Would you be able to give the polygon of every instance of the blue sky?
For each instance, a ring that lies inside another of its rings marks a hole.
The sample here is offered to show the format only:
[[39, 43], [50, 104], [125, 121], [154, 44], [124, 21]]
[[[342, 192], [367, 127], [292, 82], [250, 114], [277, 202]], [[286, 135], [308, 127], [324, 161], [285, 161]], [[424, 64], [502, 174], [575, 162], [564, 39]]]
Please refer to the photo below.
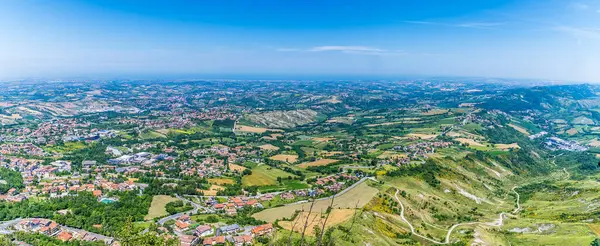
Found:
[[0, 2], [0, 79], [90, 77], [140, 77], [151, 78], [155, 76], [189, 77], [247, 75], [318, 76], [364, 76], [369, 77], [413, 75], [436, 76], [474, 76], [549, 79], [600, 82], [600, 1], [532, 0], [455, 0], [383, 1], [323, 0], [287, 1], [283, 0], [231, 1], [139, 1], [113, 0], [47, 1], [7, 0]]

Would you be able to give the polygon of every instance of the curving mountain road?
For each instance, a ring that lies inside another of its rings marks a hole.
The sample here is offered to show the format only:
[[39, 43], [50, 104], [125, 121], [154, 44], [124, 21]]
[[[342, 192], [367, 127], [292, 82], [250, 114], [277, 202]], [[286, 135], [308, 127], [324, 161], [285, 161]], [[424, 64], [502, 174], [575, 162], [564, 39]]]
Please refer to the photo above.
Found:
[[[499, 214], [499, 218], [497, 220], [490, 222], [473, 222], [461, 223], [453, 225], [448, 231], [446, 235], [445, 240], [442, 242], [429, 238], [420, 234], [416, 232], [413, 225], [405, 218], [404, 213], [405, 209], [402, 203], [398, 197], [399, 189], [394, 187], [396, 190], [395, 197], [400, 205], [401, 209], [400, 214], [400, 218], [408, 225], [410, 229], [412, 234], [418, 237], [433, 243], [438, 244], [449, 244], [451, 235], [454, 230], [455, 229], [460, 226], [479, 224], [482, 224], [490, 226], [495, 226], [499, 227], [503, 225], [504, 215], [505, 217], [508, 213], [503, 212]], [[518, 187], [516, 186], [511, 189], [516, 194], [517, 198], [516, 202], [517, 208], [509, 214], [514, 214], [521, 209], [520, 202], [520, 195], [514, 190]]]

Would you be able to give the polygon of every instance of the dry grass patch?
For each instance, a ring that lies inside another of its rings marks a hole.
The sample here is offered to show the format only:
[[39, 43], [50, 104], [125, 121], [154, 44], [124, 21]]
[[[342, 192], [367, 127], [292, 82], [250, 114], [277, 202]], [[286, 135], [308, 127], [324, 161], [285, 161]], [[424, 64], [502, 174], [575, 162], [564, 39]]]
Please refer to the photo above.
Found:
[[[375, 188], [371, 187], [365, 182], [364, 182], [345, 193], [335, 198], [333, 208], [338, 209], [354, 209], [358, 202], [358, 208], [361, 208], [367, 204], [379, 191]], [[278, 219], [291, 218], [296, 211], [302, 211], [303, 207], [305, 211], [308, 211], [311, 205], [310, 203], [300, 203], [302, 204], [297, 204], [267, 209], [254, 214], [253, 217], [271, 223]], [[315, 201], [312, 211], [319, 213], [326, 210], [331, 203], [330, 199]]]
[[279, 147], [269, 144], [265, 144], [258, 147], [263, 150], [274, 151], [279, 150]]
[[283, 137], [283, 134], [276, 133], [274, 134], [270, 134], [270, 136], [264, 136], [263, 139], [272, 140], [276, 140], [280, 137]]
[[499, 149], [505, 150], [512, 149], [510, 148], [517, 149], [521, 147], [517, 144], [517, 143], [514, 143], [510, 144], [496, 144], [493, 146]]
[[406, 135], [406, 137], [422, 139], [427, 140], [433, 139], [437, 137], [439, 135], [435, 134], [426, 134], [414, 133], [410, 133]]
[[572, 128], [568, 130], [565, 132], [569, 135], [574, 135], [578, 133], [578, 130], [576, 128]]
[[326, 102], [334, 104], [341, 103], [342, 101], [337, 98], [339, 97], [335, 96], [332, 96], [330, 99], [323, 101]]
[[594, 147], [600, 147], [600, 141], [599, 141], [595, 139], [591, 140], [588, 144], [589, 146]]
[[146, 220], [151, 220], [155, 218], [164, 216], [168, 215], [168, 213], [165, 208], [166, 204], [170, 202], [171, 202], [179, 200], [170, 196], [164, 195], [157, 195], [153, 197], [148, 213], [144, 218]]
[[316, 166], [325, 166], [336, 162], [339, 160], [329, 159], [321, 159], [316, 161], [303, 163], [299, 165], [299, 167], [304, 168], [306, 168]]
[[593, 231], [595, 235], [600, 237], [600, 225], [598, 224], [588, 224], [588, 227]]
[[467, 144], [471, 146], [479, 146], [483, 147], [484, 145], [472, 139], [462, 138], [456, 138], [455, 140], [460, 142], [462, 144], [466, 143]]
[[287, 162], [290, 163], [294, 163], [297, 161], [298, 157], [297, 155], [283, 154], [280, 154], [270, 157], [270, 159], [274, 160]]
[[[301, 232], [306, 221], [308, 216], [308, 224], [306, 232], [310, 235], [314, 235], [314, 228], [317, 224], [320, 228], [321, 227], [327, 215], [322, 213], [311, 213], [309, 218], [308, 212], [299, 213], [293, 221], [280, 221], [278, 224], [287, 230], [292, 230], [292, 226], [295, 232]], [[331, 227], [342, 223], [352, 218], [354, 214], [355, 209], [333, 209], [327, 221], [326, 228], [330, 228]]]
[[268, 128], [254, 127], [242, 125], [237, 125], [236, 128], [237, 131], [245, 132], [258, 133], [263, 133], [269, 130]]
[[211, 178], [207, 181], [211, 184], [221, 185], [228, 184], [233, 184], [236, 182], [232, 179], [222, 178]]
[[159, 130], [155, 130], [155, 131], [164, 135], [165, 135], [169, 134], [170, 130], [168, 129], [157, 129]]
[[321, 155], [324, 156], [328, 157], [332, 156], [345, 154], [343, 153], [345, 152], [340, 151], [325, 151], [321, 152]]
[[215, 184], [211, 185], [209, 189], [207, 190], [202, 190], [198, 189], [198, 191], [202, 192], [205, 196], [216, 196], [218, 191], [221, 191], [225, 189], [224, 187], [217, 185], [213, 185]]
[[313, 139], [313, 140], [321, 142], [330, 142], [328, 141], [333, 140], [336, 138], [320, 137], [315, 137], [311, 139]]
[[229, 165], [229, 169], [232, 171], [237, 171], [241, 173], [242, 172], [247, 169], [247, 168], [240, 165], [230, 163]]
[[376, 158], [383, 159], [389, 159], [387, 158], [396, 159], [403, 158], [407, 157], [407, 154], [403, 153], [398, 153], [390, 151], [385, 151], [380, 155]]
[[426, 112], [422, 113], [422, 115], [429, 116], [444, 114], [449, 112], [449, 110], [445, 109], [434, 109], [430, 110]]
[[518, 131], [519, 132], [520, 132], [528, 136], [531, 134], [524, 128], [513, 124], [509, 124], [507, 125]]

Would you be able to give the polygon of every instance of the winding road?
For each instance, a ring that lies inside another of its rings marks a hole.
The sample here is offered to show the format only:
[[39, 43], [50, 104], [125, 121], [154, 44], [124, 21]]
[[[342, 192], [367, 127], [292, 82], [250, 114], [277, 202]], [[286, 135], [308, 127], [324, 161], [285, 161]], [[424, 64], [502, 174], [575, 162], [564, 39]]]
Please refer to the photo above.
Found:
[[207, 212], [215, 212], [209, 208], [200, 205], [182, 197], [178, 195], [176, 195], [177, 198], [183, 201], [190, 203], [194, 208], [194, 209], [188, 211], [175, 214], [165, 217], [159, 220], [157, 223], [161, 225], [164, 225], [164, 223], [170, 220], [175, 219], [185, 214], [189, 215], [196, 214], [197, 214], [200, 209], [202, 209]]
[[[446, 235], [445, 240], [442, 242], [432, 239], [417, 233], [413, 225], [405, 218], [404, 213], [405, 209], [403, 204], [399, 198], [397, 194], [401, 191], [396, 187], [396, 192], [394, 196], [398, 202], [401, 208], [400, 214], [400, 218], [408, 225], [412, 234], [427, 241], [431, 242], [435, 244], [449, 244], [451, 235], [454, 230], [455, 229], [460, 226], [480, 224], [491, 226], [495, 226], [499, 227], [503, 225], [504, 217], [510, 213], [504, 212], [500, 213], [498, 219], [491, 222], [473, 222], [461, 223], [453, 225], [448, 231]], [[520, 203], [520, 195], [514, 190], [518, 187], [516, 186], [511, 189], [516, 195], [517, 199], [516, 200], [516, 208], [509, 214], [514, 214], [518, 212], [521, 208]]]

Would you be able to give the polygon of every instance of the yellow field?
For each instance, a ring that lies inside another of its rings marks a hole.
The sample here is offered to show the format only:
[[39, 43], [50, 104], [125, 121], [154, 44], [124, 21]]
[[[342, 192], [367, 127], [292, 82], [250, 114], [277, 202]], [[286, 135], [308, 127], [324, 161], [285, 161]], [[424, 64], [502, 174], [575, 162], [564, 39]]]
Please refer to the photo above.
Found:
[[274, 151], [279, 150], [279, 147], [269, 144], [267, 144], [259, 146], [260, 149], [265, 150]]
[[234, 180], [226, 178], [212, 178], [208, 179], [208, 181], [210, 184], [222, 185], [225, 184], [234, 184], [235, 182]]
[[421, 139], [427, 140], [436, 138], [439, 135], [435, 134], [426, 134], [414, 133], [410, 133], [405, 136], [407, 137], [411, 137]]
[[472, 139], [462, 138], [456, 138], [455, 140], [459, 141], [461, 144], [466, 143], [470, 145], [471, 146], [479, 146], [483, 147], [484, 145]]
[[325, 151], [321, 152], [321, 155], [325, 156], [329, 156], [340, 155], [344, 153], [345, 152], [339, 151], [333, 151], [327, 152], [329, 151]]
[[516, 125], [510, 124], [507, 125], [522, 133], [528, 136], [531, 134], [526, 130], [526, 129]]
[[283, 154], [280, 154], [270, 157], [270, 159], [274, 160], [287, 162], [291, 163], [295, 163], [297, 160], [298, 156], [296, 155]]
[[335, 138], [319, 137], [315, 137], [311, 139], [313, 139], [313, 140], [321, 142], [329, 142], [330, 140], [334, 140]]
[[600, 225], [598, 224], [588, 224], [588, 227], [593, 231], [595, 235], [600, 237]]
[[254, 127], [242, 125], [237, 125], [236, 128], [237, 131], [246, 132], [259, 133], [263, 133], [269, 130], [270, 129], [258, 127]]
[[306, 168], [316, 166], [325, 166], [338, 161], [339, 160], [329, 159], [321, 159], [316, 161], [303, 163], [299, 165], [299, 167], [304, 168]]
[[[314, 229], [315, 225], [322, 226], [324, 220], [326, 215], [318, 212], [311, 213], [309, 218], [308, 216], [308, 212], [303, 212], [296, 217], [294, 221], [280, 221], [278, 224], [287, 230], [292, 230], [292, 226], [294, 231], [301, 232], [306, 221], [307, 217], [308, 217], [308, 224], [306, 232], [310, 235], [314, 234]], [[339, 224], [351, 219], [354, 214], [355, 209], [333, 209], [327, 221], [326, 228], [330, 228], [331, 227]]]
[[146, 220], [151, 220], [157, 217], [161, 217], [163, 216], [168, 215], [168, 213], [165, 208], [166, 204], [173, 201], [177, 201], [179, 199], [164, 195], [157, 195], [153, 197], [148, 213], [144, 218]]
[[155, 131], [158, 132], [164, 135], [165, 135], [169, 134], [170, 130], [168, 129], [159, 129]]
[[401, 153], [397, 153], [389, 151], [385, 151], [380, 155], [376, 158], [383, 159], [389, 159], [387, 158], [396, 159], [403, 158], [407, 157], [407, 154]]
[[599, 141], [595, 139], [591, 140], [588, 144], [589, 146], [594, 147], [600, 147], [600, 141]]
[[231, 171], [235, 171], [242, 172], [248, 168], [242, 166], [230, 163], [229, 166], [229, 168]]
[[255, 127], [242, 125], [237, 125], [235, 130], [238, 131], [244, 132], [259, 133], [265, 133], [266, 131], [279, 132], [283, 132], [282, 130], [276, 129], [271, 129], [259, 127]]
[[214, 184], [207, 190], [198, 190], [200, 191], [206, 196], [216, 196], [218, 191], [226, 189], [223, 187], [218, 185], [214, 185]]
[[517, 149], [521, 147], [516, 143], [511, 143], [513, 144], [496, 144], [494, 145], [495, 147], [503, 150], [507, 150], [511, 148]]
[[430, 110], [426, 112], [422, 113], [422, 115], [428, 116], [444, 114], [448, 112], [448, 110], [440, 109], [432, 109], [434, 110]]
[[334, 104], [335, 104], [343, 102], [339, 100], [337, 96], [333, 96], [329, 99], [324, 101], [324, 102], [328, 102]]
[[[367, 182], [364, 182], [340, 196], [336, 197], [333, 206], [334, 208], [339, 209], [349, 208], [350, 209], [355, 208], [358, 200], [358, 207], [361, 208], [366, 204], [377, 194], [378, 190], [375, 188], [368, 186]], [[272, 223], [274, 221], [278, 219], [291, 218], [295, 211], [300, 211], [304, 208], [305, 211], [309, 210], [311, 203], [303, 203], [301, 204], [297, 204], [267, 209], [253, 215], [253, 217], [262, 220]], [[312, 211], [315, 212], [319, 212], [324, 211], [331, 203], [330, 199], [326, 199], [315, 202]]]
[[576, 128], [572, 128], [568, 130], [565, 132], [569, 135], [574, 135], [578, 133], [578, 130]]

